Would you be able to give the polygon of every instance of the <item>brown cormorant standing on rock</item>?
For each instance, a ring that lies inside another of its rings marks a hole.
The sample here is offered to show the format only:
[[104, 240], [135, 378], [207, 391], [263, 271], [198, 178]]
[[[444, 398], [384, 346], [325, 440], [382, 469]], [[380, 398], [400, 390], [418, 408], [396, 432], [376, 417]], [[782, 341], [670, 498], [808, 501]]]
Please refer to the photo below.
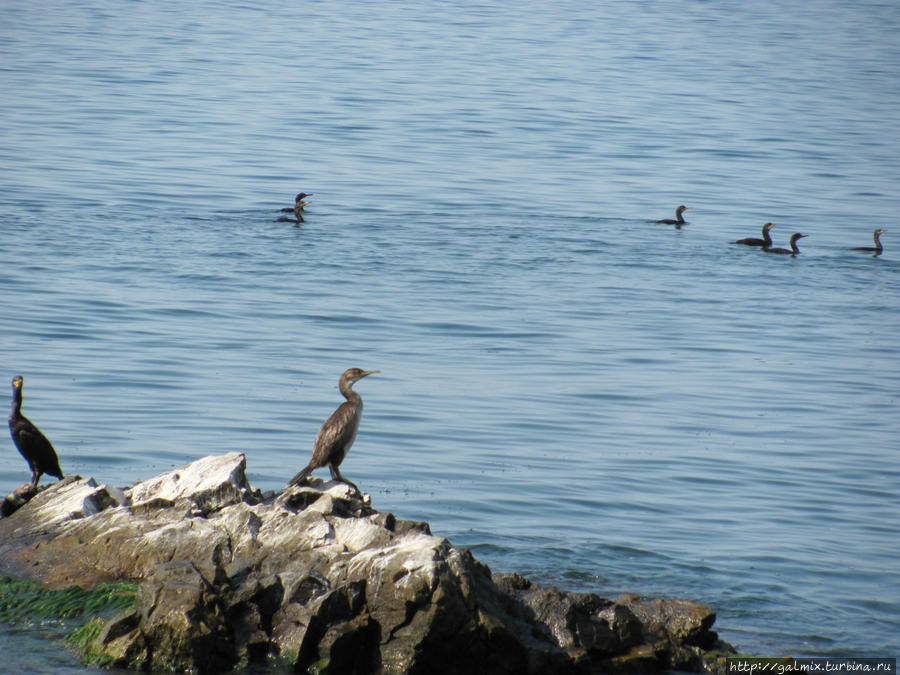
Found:
[[683, 217], [683, 212], [690, 208], [683, 205], [681, 205], [676, 208], [676, 219], [662, 219], [655, 222], [660, 224], [664, 224], [681, 225], [686, 223]]
[[761, 246], [766, 248], [771, 247], [773, 242], [770, 235], [770, 231], [775, 225], [770, 222], [763, 226], [762, 231], [763, 239], [755, 238], [746, 238], [732, 242], [730, 243], [752, 246]]
[[881, 254], [883, 251], [883, 247], [880, 241], [880, 235], [886, 232], [886, 230], [880, 228], [875, 230], [873, 235], [874, 239], [875, 247], [856, 247], [850, 250], [872, 252], [876, 254]]
[[360, 492], [359, 488], [340, 474], [339, 467], [355, 439], [363, 410], [363, 401], [359, 394], [352, 390], [353, 384], [363, 378], [381, 371], [365, 371], [359, 368], [352, 368], [345, 371], [340, 378], [339, 389], [341, 393], [347, 400], [336, 409], [320, 428], [315, 441], [312, 457], [308, 465], [289, 481], [288, 486], [300, 485], [313, 470], [327, 466], [330, 470], [333, 479], [345, 483]]
[[799, 249], [796, 242], [801, 238], [808, 236], [800, 233], [794, 233], [790, 239], [790, 244], [791, 248], [790, 250], [783, 248], [768, 248], [764, 247], [762, 250], [767, 253], [782, 254], [788, 254], [795, 256], [800, 253]]
[[26, 460], [32, 471], [31, 486], [36, 488], [41, 476], [45, 473], [58, 478], [63, 478], [63, 473], [60, 468], [57, 455], [51, 443], [40, 431], [36, 426], [21, 413], [23, 377], [18, 375], [12, 379], [13, 395], [12, 408], [9, 417], [9, 425], [12, 438], [19, 451]]

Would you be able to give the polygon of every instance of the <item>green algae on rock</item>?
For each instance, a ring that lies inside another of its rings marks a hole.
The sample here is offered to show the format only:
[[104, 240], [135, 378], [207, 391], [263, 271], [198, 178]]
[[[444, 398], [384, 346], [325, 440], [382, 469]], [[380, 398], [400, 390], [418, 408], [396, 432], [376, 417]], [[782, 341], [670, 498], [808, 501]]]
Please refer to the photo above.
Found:
[[60, 590], [49, 589], [37, 580], [20, 580], [4, 575], [0, 580], [0, 621], [11, 624], [34, 618], [62, 620], [96, 616], [102, 614], [119, 612], [129, 609], [133, 606], [137, 589], [137, 585], [130, 583], [107, 583], [99, 584], [88, 590], [74, 586]]
[[76, 586], [58, 590], [48, 588], [39, 581], [1, 576], [0, 581], [0, 622], [14, 624], [39, 619], [45, 621], [57, 621], [66, 627], [77, 626], [65, 639], [66, 643], [80, 654], [83, 661], [89, 665], [104, 667], [113, 665], [113, 659], [92, 649], [94, 643], [103, 630], [107, 620], [102, 618], [133, 608], [138, 587], [131, 583], [103, 583], [86, 590]]

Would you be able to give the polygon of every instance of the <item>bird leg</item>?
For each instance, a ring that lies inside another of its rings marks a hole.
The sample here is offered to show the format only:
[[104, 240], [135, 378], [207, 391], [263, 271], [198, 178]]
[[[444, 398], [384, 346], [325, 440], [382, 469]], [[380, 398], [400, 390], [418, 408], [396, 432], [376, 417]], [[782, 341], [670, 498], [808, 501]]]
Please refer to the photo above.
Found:
[[333, 479], [346, 484], [353, 488], [360, 497], [362, 497], [362, 493], [358, 486], [341, 475], [338, 467], [333, 465], [329, 464], [329, 468]]
[[31, 486], [36, 489], [41, 476], [42, 476], [42, 472], [41, 472], [36, 469], [32, 470]]

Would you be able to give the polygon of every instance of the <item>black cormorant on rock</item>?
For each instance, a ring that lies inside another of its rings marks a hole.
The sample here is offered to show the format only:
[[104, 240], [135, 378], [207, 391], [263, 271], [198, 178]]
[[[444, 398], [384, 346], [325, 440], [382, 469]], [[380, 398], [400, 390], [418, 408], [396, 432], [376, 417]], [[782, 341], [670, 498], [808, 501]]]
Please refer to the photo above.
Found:
[[769, 222], [762, 227], [762, 232], [763, 238], [746, 238], [732, 242], [730, 243], [752, 246], [761, 246], [767, 248], [771, 247], [773, 242], [769, 231], [775, 226], [773, 223]]
[[345, 371], [340, 378], [339, 389], [341, 393], [347, 400], [336, 409], [320, 428], [315, 441], [312, 457], [308, 465], [289, 481], [288, 486], [300, 485], [313, 470], [327, 466], [330, 470], [333, 479], [345, 483], [360, 492], [359, 488], [352, 482], [342, 477], [339, 467], [353, 443], [357, 433], [363, 409], [363, 401], [359, 394], [352, 390], [352, 385], [363, 378], [381, 371], [366, 371], [359, 368], [352, 368]]
[[9, 425], [12, 438], [19, 451], [26, 460], [32, 472], [31, 485], [36, 488], [41, 476], [45, 473], [61, 479], [64, 475], [60, 468], [57, 455], [51, 443], [36, 426], [21, 413], [22, 399], [22, 390], [24, 379], [21, 375], [17, 375], [12, 379], [13, 395], [12, 408], [9, 417]]

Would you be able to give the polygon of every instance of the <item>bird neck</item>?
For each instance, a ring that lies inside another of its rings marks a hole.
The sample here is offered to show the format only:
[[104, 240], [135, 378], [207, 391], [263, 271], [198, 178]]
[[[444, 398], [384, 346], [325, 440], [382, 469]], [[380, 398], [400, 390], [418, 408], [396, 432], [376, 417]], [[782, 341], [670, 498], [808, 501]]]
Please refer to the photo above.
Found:
[[21, 415], [22, 397], [22, 393], [21, 389], [14, 389], [14, 393], [13, 398], [11, 412], [11, 417], [17, 417]]
[[356, 402], [362, 400], [359, 394], [352, 390], [352, 383], [346, 383], [342, 380], [339, 385], [339, 389], [341, 393], [347, 400], [355, 403]]
[[880, 241], [880, 235], [881, 234], [877, 233], [873, 235], [876, 250], [880, 252], [882, 249], [882, 245]]
[[764, 229], [763, 232], [763, 237], [765, 244], [765, 246], [769, 247], [772, 245], [773, 241], [771, 237], [770, 233], [768, 229]]
[[792, 240], [790, 243], [791, 245], [791, 249], [793, 254], [799, 254], [799, 249], [796, 240]]

